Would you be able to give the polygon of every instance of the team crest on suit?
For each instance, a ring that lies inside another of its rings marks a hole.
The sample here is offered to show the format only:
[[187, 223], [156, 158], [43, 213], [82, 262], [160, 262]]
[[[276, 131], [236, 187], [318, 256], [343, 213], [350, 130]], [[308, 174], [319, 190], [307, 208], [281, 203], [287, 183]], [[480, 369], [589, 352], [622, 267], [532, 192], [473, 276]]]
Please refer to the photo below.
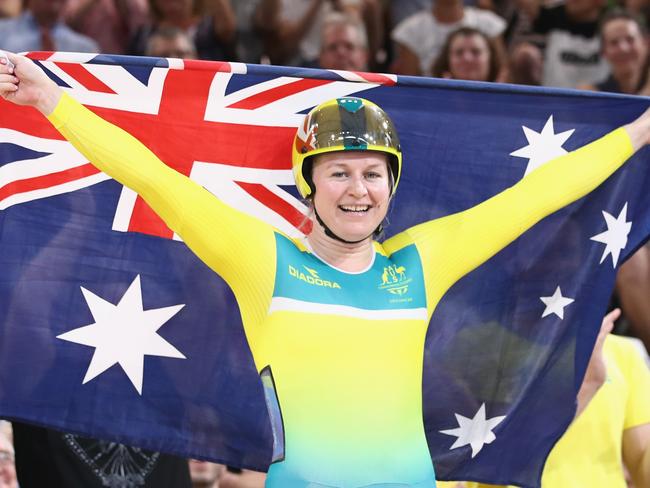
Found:
[[409, 284], [412, 280], [406, 276], [406, 267], [393, 264], [384, 268], [382, 275], [382, 279], [381, 284], [377, 287], [380, 289], [385, 290], [392, 294], [401, 296], [407, 294]]

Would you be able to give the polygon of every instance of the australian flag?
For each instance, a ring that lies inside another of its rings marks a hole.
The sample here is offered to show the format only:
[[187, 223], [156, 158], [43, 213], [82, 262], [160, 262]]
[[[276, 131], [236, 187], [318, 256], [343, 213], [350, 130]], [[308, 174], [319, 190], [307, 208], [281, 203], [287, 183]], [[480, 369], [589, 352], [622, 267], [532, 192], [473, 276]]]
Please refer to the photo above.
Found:
[[[0, 416], [190, 457], [209, 459], [263, 471], [271, 460], [272, 438], [261, 385], [248, 349], [234, 297], [224, 282], [195, 257], [136, 194], [97, 170], [34, 110], [0, 103]], [[136, 136], [168, 165], [194, 179], [226, 203], [266, 221], [292, 237], [309, 232], [305, 208], [293, 186], [290, 164], [292, 135], [310, 108], [333, 97], [362, 96], [379, 104], [392, 116], [402, 140], [405, 167], [386, 231], [388, 236], [424, 221], [467, 209], [511, 186], [548, 161], [577, 148], [632, 120], [646, 109], [647, 100], [637, 97], [349, 72], [177, 60], [60, 53], [30, 53], [53, 80], [90, 109]], [[574, 417], [576, 393], [581, 383], [618, 268], [650, 235], [650, 183], [647, 151], [643, 150], [590, 195], [549, 216], [454, 286], [440, 302], [429, 327], [425, 352], [423, 391], [426, 432], [438, 477], [537, 487], [546, 455]]]

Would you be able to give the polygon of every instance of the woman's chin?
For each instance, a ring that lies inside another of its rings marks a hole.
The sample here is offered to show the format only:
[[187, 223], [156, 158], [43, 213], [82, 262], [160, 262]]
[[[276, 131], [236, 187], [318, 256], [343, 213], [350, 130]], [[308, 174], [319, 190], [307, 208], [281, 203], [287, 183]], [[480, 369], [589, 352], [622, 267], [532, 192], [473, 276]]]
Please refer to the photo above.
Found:
[[364, 226], [357, 225], [353, 226], [341, 226], [337, 228], [333, 228], [331, 229], [333, 233], [342, 239], [349, 242], [356, 242], [372, 236], [377, 226]]

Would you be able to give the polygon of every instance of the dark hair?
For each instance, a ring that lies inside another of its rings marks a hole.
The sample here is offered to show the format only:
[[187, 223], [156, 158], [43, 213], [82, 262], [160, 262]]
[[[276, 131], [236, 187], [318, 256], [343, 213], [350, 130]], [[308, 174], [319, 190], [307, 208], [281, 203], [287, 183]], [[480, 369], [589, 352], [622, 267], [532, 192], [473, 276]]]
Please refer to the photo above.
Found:
[[[616, 7], [608, 11], [601, 19], [600, 18], [598, 29], [601, 46], [601, 52], [605, 45], [603, 37], [604, 29], [608, 23], [618, 20], [625, 20], [636, 24], [643, 39], [645, 43], [648, 32], [645, 21], [642, 17], [637, 16], [625, 9]], [[648, 78], [648, 70], [650, 66], [650, 57], [646, 56], [641, 69], [641, 75], [633, 93], [637, 93], [646, 83]]]
[[478, 36], [485, 40], [489, 53], [489, 67], [487, 81], [495, 81], [501, 68], [501, 61], [494, 41], [481, 31], [477, 29], [469, 27], [462, 27], [449, 34], [439, 55], [432, 66], [432, 75], [435, 77], [442, 77], [443, 74], [450, 71], [450, 52], [453, 41], [458, 37], [465, 37]]
[[605, 26], [609, 23], [616, 20], [626, 20], [635, 23], [639, 29], [640, 34], [645, 37], [647, 34], [647, 27], [644, 19], [620, 7], [616, 7], [607, 11], [599, 21], [598, 30], [602, 46], [603, 42], [603, 34]]

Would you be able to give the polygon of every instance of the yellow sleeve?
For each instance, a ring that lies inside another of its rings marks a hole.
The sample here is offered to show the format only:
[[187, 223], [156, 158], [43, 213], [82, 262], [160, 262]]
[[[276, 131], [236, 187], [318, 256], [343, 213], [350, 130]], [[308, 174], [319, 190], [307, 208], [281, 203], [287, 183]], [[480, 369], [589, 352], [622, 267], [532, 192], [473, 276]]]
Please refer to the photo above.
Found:
[[225, 204], [198, 184], [164, 164], [157, 156], [127, 132], [107, 122], [64, 93], [53, 113], [47, 117], [55, 128], [98, 168], [140, 195], [174, 232], [178, 234], [197, 256], [226, 281], [236, 295], [247, 331], [264, 318], [272, 293], [275, 270], [275, 235], [272, 227]]
[[446, 290], [456, 281], [494, 255], [543, 218], [592, 191], [625, 162], [634, 152], [630, 139], [625, 129], [621, 128], [577, 150], [555, 159], [538, 168], [513, 186], [474, 207], [462, 212], [424, 223], [405, 231], [416, 244], [422, 260], [427, 290], [427, 299], [430, 313]]

